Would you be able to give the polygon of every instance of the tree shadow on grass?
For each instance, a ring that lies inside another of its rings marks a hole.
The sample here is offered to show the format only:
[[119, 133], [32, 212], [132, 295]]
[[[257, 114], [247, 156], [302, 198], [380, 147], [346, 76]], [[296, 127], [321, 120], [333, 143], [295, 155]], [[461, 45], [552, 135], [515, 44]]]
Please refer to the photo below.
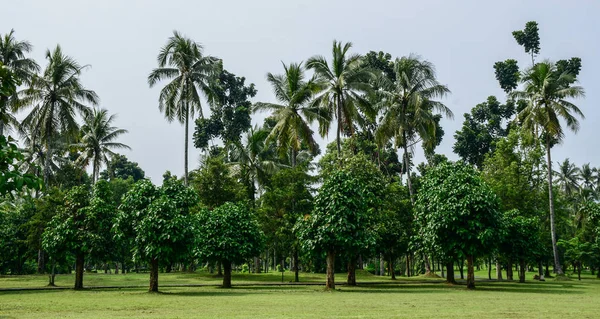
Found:
[[[585, 285], [577, 285], [557, 283], [542, 284], [502, 283], [485, 283], [477, 284], [475, 291], [484, 292], [504, 292], [523, 293], [546, 294], [584, 294]], [[450, 285], [443, 283], [435, 284], [420, 284], [380, 285], [370, 285], [358, 286], [355, 288], [345, 287], [339, 290], [345, 293], [442, 293], [446, 292], [449, 293], [458, 290], [466, 290], [466, 285], [462, 284]]]

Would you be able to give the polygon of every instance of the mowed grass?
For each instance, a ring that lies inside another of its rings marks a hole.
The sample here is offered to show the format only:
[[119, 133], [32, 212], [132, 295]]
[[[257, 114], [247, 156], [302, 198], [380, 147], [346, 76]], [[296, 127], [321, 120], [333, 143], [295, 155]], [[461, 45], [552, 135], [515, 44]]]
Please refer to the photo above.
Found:
[[[600, 281], [587, 274], [581, 282], [576, 280], [565, 282], [549, 281], [543, 282], [529, 281], [524, 284], [512, 282], [478, 282], [476, 291], [467, 291], [463, 285], [449, 286], [437, 280], [426, 282], [418, 277], [408, 280], [402, 277], [394, 284], [376, 284], [354, 287], [340, 286], [334, 291], [325, 291], [322, 286], [259, 286], [276, 278], [276, 274], [247, 275], [236, 274], [232, 283], [245, 281], [259, 285], [226, 289], [215, 287], [164, 287], [159, 294], [149, 294], [143, 289], [96, 289], [80, 291], [67, 290], [13, 291], [0, 292], [0, 318], [228, 318], [464, 318], [598, 318], [600, 311]], [[95, 281], [107, 285], [111, 283], [123, 283], [123, 278], [127, 278], [136, 284], [147, 284], [147, 274], [116, 275], [90, 274], [85, 277], [86, 284]], [[160, 274], [161, 284], [170, 281], [176, 283], [210, 282], [217, 283], [219, 279], [206, 274]], [[360, 273], [358, 282], [373, 281], [390, 280], [386, 278]], [[324, 276], [303, 274], [303, 279], [321, 280]], [[34, 284], [38, 279], [26, 280], [23, 276], [17, 282]], [[5, 287], [9, 278], [0, 278], [0, 288]], [[342, 273], [335, 277], [341, 282], [345, 279]], [[528, 279], [534, 274], [528, 272]], [[64, 282], [70, 286], [73, 282]]]

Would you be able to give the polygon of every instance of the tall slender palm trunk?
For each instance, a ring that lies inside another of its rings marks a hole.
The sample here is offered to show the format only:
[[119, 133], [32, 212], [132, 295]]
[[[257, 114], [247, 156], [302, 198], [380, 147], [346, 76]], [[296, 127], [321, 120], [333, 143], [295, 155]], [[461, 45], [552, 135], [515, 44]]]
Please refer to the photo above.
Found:
[[[403, 135], [404, 143], [403, 147], [404, 153], [404, 166], [407, 177], [407, 186], [408, 186], [411, 203], [411, 204], [414, 208], [415, 201], [414, 200], [414, 193], [410, 176], [410, 170], [409, 161], [408, 148], [406, 140], [406, 133], [407, 132], [403, 131]], [[432, 273], [431, 272], [431, 266], [428, 258], [426, 254], [423, 254], [423, 258], [425, 266], [426, 274]]]
[[184, 149], [185, 147], [184, 156], [184, 182], [185, 186], [188, 186], [188, 151], [189, 131], [189, 109], [187, 103], [186, 105], [185, 130], [185, 134]]
[[549, 203], [551, 234], [553, 253], [554, 257], [555, 271], [557, 275], [563, 275], [564, 273], [561, 266], [560, 261], [557, 245], [557, 239], [555, 221], [554, 203], [553, 199], [552, 176], [552, 167], [550, 143], [550, 136], [546, 136], [547, 167], [548, 190], [549, 194]]
[[341, 156], [341, 131], [342, 127], [341, 110], [342, 102], [341, 104], [341, 99], [338, 95], [337, 100], [337, 125], [336, 141], [337, 143], [337, 154], [338, 160]]

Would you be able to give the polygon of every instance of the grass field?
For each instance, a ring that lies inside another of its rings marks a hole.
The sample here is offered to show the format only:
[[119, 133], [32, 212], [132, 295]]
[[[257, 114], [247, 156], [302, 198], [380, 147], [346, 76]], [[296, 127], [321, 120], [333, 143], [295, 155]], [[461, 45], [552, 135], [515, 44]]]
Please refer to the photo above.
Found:
[[[225, 289], [214, 287], [163, 287], [160, 294], [148, 294], [144, 288], [126, 289], [96, 289], [80, 291], [65, 290], [13, 291], [0, 292], [0, 318], [224, 318], [457, 318], [598, 318], [600, 311], [600, 282], [587, 273], [582, 281], [575, 280], [566, 282], [548, 281], [544, 282], [530, 281], [524, 284], [512, 282], [478, 282], [476, 291], [467, 291], [463, 285], [449, 286], [437, 280], [426, 280], [418, 277], [398, 279], [396, 284], [376, 284], [354, 287], [341, 286], [335, 291], [326, 291], [320, 286], [265, 286], [265, 284], [282, 280], [279, 273], [266, 274], [234, 275], [233, 283], [254, 283], [258, 286]], [[86, 274], [84, 281], [85, 286], [108, 285], [147, 285], [148, 274], [107, 275], [100, 274]], [[192, 274], [175, 274], [160, 274], [160, 284], [218, 284], [220, 279], [204, 273]], [[39, 287], [45, 284], [46, 276], [0, 277], [0, 288], [15, 287]], [[392, 282], [388, 278], [359, 273], [358, 282]], [[325, 280], [322, 274], [303, 274], [302, 281], [319, 282]], [[57, 276], [57, 285], [72, 286], [73, 275]], [[335, 277], [340, 283], [344, 280], [343, 273]], [[286, 273], [285, 281], [291, 280], [291, 273]], [[479, 272], [478, 277], [487, 277], [486, 272]], [[534, 274], [529, 272], [528, 279]]]

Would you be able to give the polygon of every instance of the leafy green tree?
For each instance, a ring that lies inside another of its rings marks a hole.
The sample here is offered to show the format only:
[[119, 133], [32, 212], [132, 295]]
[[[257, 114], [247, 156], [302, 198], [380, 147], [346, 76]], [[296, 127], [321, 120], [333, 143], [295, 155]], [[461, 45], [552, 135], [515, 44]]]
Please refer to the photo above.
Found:
[[394, 62], [392, 59], [392, 55], [388, 53], [384, 53], [383, 51], [376, 52], [374, 51], [370, 51], [362, 58], [363, 67], [381, 71], [383, 75], [392, 81], [396, 81], [396, 74], [394, 70]]
[[124, 129], [120, 129], [111, 125], [115, 118], [115, 115], [109, 115], [107, 109], [95, 109], [84, 118], [84, 123], [81, 129], [81, 142], [78, 146], [82, 148], [82, 153], [78, 160], [84, 167], [87, 167], [91, 161], [93, 171], [92, 176], [93, 185], [97, 180], [101, 165], [109, 162], [108, 155], [117, 155], [112, 151], [115, 149], [130, 149], [130, 147], [115, 140], [129, 131]]
[[382, 212], [379, 224], [378, 235], [379, 239], [377, 245], [388, 262], [389, 268], [391, 272], [391, 278], [395, 280], [394, 264], [395, 260], [403, 253], [408, 251], [412, 232], [412, 207], [407, 189], [402, 186], [399, 182], [391, 182], [386, 187]]
[[[364, 121], [362, 116], [375, 117], [374, 112], [368, 100], [363, 94], [372, 92], [370, 82], [375, 76], [373, 71], [362, 66], [362, 57], [358, 54], [349, 54], [349, 50], [353, 45], [349, 42], [344, 44], [334, 40], [333, 45], [333, 56], [330, 66], [324, 56], [313, 56], [306, 63], [307, 68], [314, 71], [321, 87], [312, 104], [328, 109], [330, 119], [336, 117], [337, 123], [337, 131], [336, 136], [338, 155], [341, 155], [341, 133], [352, 134], [354, 130], [353, 123]], [[322, 134], [327, 134], [329, 127], [322, 129]]]
[[25, 188], [41, 190], [42, 186], [41, 180], [34, 175], [26, 173], [22, 173], [19, 167], [19, 162], [23, 160], [24, 158], [23, 154], [18, 150], [17, 146], [9, 136], [8, 140], [5, 136], [0, 135], [0, 197], [7, 195], [12, 195], [13, 192], [22, 192]]
[[559, 119], [563, 119], [569, 129], [576, 132], [579, 127], [579, 122], [576, 116], [584, 117], [580, 109], [574, 104], [566, 99], [584, 97], [584, 89], [579, 86], [571, 86], [575, 81], [574, 76], [567, 71], [558, 75], [556, 65], [548, 61], [537, 64], [522, 75], [522, 80], [524, 87], [522, 91], [515, 91], [510, 94], [514, 97], [528, 100], [528, 105], [518, 114], [518, 118], [521, 122], [524, 129], [537, 135], [538, 129], [543, 133], [546, 148], [549, 203], [551, 232], [554, 256], [555, 270], [559, 276], [563, 274], [557, 247], [557, 238], [555, 226], [555, 221], [553, 191], [553, 174], [551, 156], [551, 151], [554, 141], [561, 141], [564, 137], [564, 131]]
[[81, 84], [80, 75], [88, 66], [82, 66], [72, 58], [63, 54], [61, 47], [57, 46], [53, 51], [47, 50], [46, 55], [48, 64], [43, 74], [34, 76], [28, 88], [23, 91], [22, 104], [34, 107], [24, 119], [22, 125], [30, 129], [33, 140], [38, 139], [45, 146], [44, 181], [46, 185], [51, 175], [51, 156], [55, 143], [61, 135], [69, 141], [79, 132], [79, 126], [76, 120], [76, 113], [85, 116], [91, 111], [85, 103], [96, 105], [99, 99], [95, 92], [87, 89]]
[[515, 107], [514, 102], [509, 101], [505, 104], [501, 104], [494, 96], [489, 96], [487, 101], [476, 105], [471, 111], [471, 113], [464, 113], [465, 120], [461, 129], [455, 133], [455, 143], [452, 150], [461, 157], [465, 161], [481, 169], [486, 155], [493, 152], [495, 148], [495, 143], [502, 137], [507, 136], [509, 128], [507, 121], [515, 114]]
[[526, 53], [530, 54], [532, 61], [532, 65], [536, 64], [534, 58], [536, 54], [539, 54], [540, 48], [540, 42], [539, 31], [537, 22], [533, 21], [527, 22], [524, 30], [513, 31], [513, 36], [519, 45], [523, 46]]
[[321, 128], [329, 124], [328, 111], [317, 106], [310, 105], [311, 99], [319, 88], [315, 76], [305, 82], [304, 66], [293, 63], [289, 65], [282, 63], [285, 74], [279, 75], [267, 74], [267, 79], [270, 84], [279, 103], [266, 103], [260, 102], [255, 104], [254, 111], [267, 110], [273, 111], [273, 117], [277, 122], [268, 135], [266, 143], [275, 140], [281, 153], [291, 152], [290, 158], [292, 167], [296, 166], [297, 155], [304, 143], [310, 151], [315, 153], [318, 147], [313, 135], [313, 131], [310, 126], [314, 120], [318, 121]]
[[194, 242], [194, 235], [193, 220], [190, 211], [198, 202], [197, 194], [192, 190], [174, 178], [169, 178], [163, 182], [163, 186], [159, 188], [155, 187], [149, 180], [139, 180], [124, 196], [115, 225], [117, 239], [130, 238], [134, 253], [134, 258], [139, 261], [147, 261], [150, 265], [150, 279], [149, 292], [158, 292], [158, 279], [159, 263], [167, 264], [181, 260], [189, 256]]
[[159, 100], [159, 109], [170, 123], [175, 119], [185, 126], [185, 136], [184, 183], [188, 185], [188, 150], [189, 128], [189, 118], [198, 112], [201, 118], [203, 117], [201, 101], [201, 92], [211, 101], [212, 93], [210, 87], [215, 77], [222, 68], [220, 60], [214, 57], [203, 55], [203, 49], [201, 45], [175, 31], [173, 35], [161, 49], [157, 57], [159, 67], [153, 70], [148, 77], [148, 82], [151, 88], [163, 80], [172, 80], [161, 89]]
[[[424, 248], [431, 251], [436, 255], [448, 258], [467, 257], [467, 288], [475, 289], [474, 268], [474, 262], [475, 256], [480, 256], [490, 252], [497, 245], [500, 234], [498, 230], [501, 222], [498, 199], [490, 188], [472, 167], [462, 163], [443, 163], [429, 169], [423, 178], [415, 207], [415, 221], [419, 235], [416, 241], [422, 242]], [[454, 280], [448, 276], [449, 281]]]
[[[518, 262], [519, 266], [519, 283], [525, 283], [526, 262], [535, 262], [539, 257], [542, 246], [540, 240], [540, 232], [538, 219], [522, 216], [518, 210], [514, 209], [504, 213], [503, 220], [503, 239], [499, 248], [501, 254], [510, 259]], [[512, 267], [512, 262], [509, 262], [509, 267]]]
[[377, 236], [375, 228], [375, 220], [381, 208], [382, 192], [384, 188], [382, 175], [375, 165], [369, 162], [364, 155], [358, 155], [344, 160], [340, 168], [330, 173], [325, 179], [315, 199], [313, 212], [298, 223], [298, 230], [302, 247], [305, 251], [315, 253], [327, 253], [327, 273], [326, 288], [335, 289], [335, 280], [334, 275], [336, 254], [344, 253], [349, 258], [348, 269], [348, 284], [356, 284], [354, 269], [357, 255], [366, 249], [372, 248], [376, 243]]
[[75, 289], [83, 289], [83, 283], [84, 261], [85, 255], [91, 252], [102, 253], [109, 249], [111, 239], [110, 234], [116, 209], [112, 201], [111, 189], [105, 180], [94, 185], [92, 197], [85, 186], [77, 186], [73, 188], [66, 194], [65, 199], [64, 209], [52, 218], [44, 232], [42, 241], [44, 249], [55, 252], [61, 250], [71, 251], [75, 255], [76, 263]]
[[253, 84], [245, 85], [245, 77], [239, 77], [223, 69], [218, 76], [216, 81], [210, 82], [210, 90], [212, 99], [211, 112], [210, 118], [198, 118], [195, 122], [196, 125], [193, 137], [195, 148], [204, 149], [208, 148], [209, 142], [216, 138], [220, 138], [225, 145], [232, 143], [239, 142], [243, 133], [249, 130], [251, 126], [251, 119], [250, 115], [252, 106], [250, 99], [255, 96], [257, 92]]
[[206, 160], [201, 168], [191, 173], [190, 180], [192, 186], [198, 194], [200, 203], [209, 209], [213, 209], [222, 205], [229, 201], [236, 201], [245, 199], [246, 195], [244, 191], [244, 187], [232, 176], [230, 167], [224, 161], [223, 156], [209, 156]]
[[558, 241], [558, 246], [564, 250], [564, 254], [565, 258], [568, 262], [572, 263], [574, 268], [577, 272], [578, 276], [578, 280], [581, 280], [581, 274], [582, 268], [584, 263], [589, 262], [594, 254], [598, 252], [598, 247], [594, 244], [587, 242], [582, 242], [578, 237], [574, 237], [568, 240], [564, 240], [562, 239]]
[[529, 145], [524, 141], [526, 137], [522, 131], [517, 128], [512, 130], [506, 138], [502, 138], [497, 141], [495, 149], [485, 160], [481, 171], [483, 179], [493, 190], [500, 200], [502, 211], [518, 210], [524, 217], [539, 217], [545, 207], [543, 191], [543, 172], [540, 168], [543, 160], [543, 152], [539, 145]]
[[36, 269], [28, 265], [29, 258], [31, 251], [27, 237], [27, 225], [30, 219], [35, 212], [35, 206], [33, 201], [29, 198], [22, 200], [16, 201], [6, 198], [2, 198], [0, 202], [0, 274], [22, 275], [33, 273]]
[[[396, 76], [396, 82], [390, 81], [386, 78], [382, 78], [383, 89], [378, 91], [381, 96], [381, 102], [384, 113], [377, 135], [379, 141], [394, 140], [396, 147], [403, 149], [404, 153], [403, 161], [405, 166], [403, 171], [410, 177], [409, 150], [419, 139], [426, 145], [433, 147], [437, 141], [435, 137], [437, 125], [432, 111], [440, 112], [449, 117], [453, 117], [452, 112], [442, 103], [433, 99], [445, 97], [450, 92], [448, 88], [437, 81], [434, 66], [430, 62], [422, 60], [417, 56], [412, 55], [398, 59], [394, 63], [394, 69]], [[409, 177], [407, 181], [412, 202], [415, 194]]]
[[272, 247], [276, 247], [276, 251], [292, 251], [295, 276], [295, 281], [299, 282], [299, 251], [300, 245], [297, 233], [292, 230], [297, 220], [302, 216], [310, 214], [312, 207], [313, 198], [310, 186], [314, 178], [308, 174], [306, 167], [297, 166], [290, 169], [282, 169], [278, 171], [272, 176], [270, 184], [260, 198], [260, 204], [258, 210], [260, 223], [266, 236], [267, 243]]
[[[17, 109], [18, 105], [18, 98], [16, 94], [16, 87], [22, 83], [28, 83], [34, 74], [39, 71], [39, 65], [32, 59], [26, 57], [27, 52], [28, 54], [34, 47], [27, 41], [19, 41], [14, 36], [14, 29], [8, 33], [0, 36], [0, 84], [0, 115], [0, 135], [4, 135], [7, 128], [14, 126], [19, 123], [11, 113]], [[13, 75], [10, 80], [6, 77], [8, 73]], [[9, 91], [6, 89], [12, 87]]]
[[505, 61], [499, 61], [494, 64], [495, 76], [499, 83], [501, 88], [507, 93], [509, 93], [513, 90], [517, 88], [520, 78], [520, 74], [517, 60], [512, 59], [508, 59]]
[[135, 183], [136, 182], [145, 178], [145, 174], [144, 170], [140, 168], [137, 162], [132, 162], [124, 155], [118, 154], [114, 154], [110, 159], [107, 164], [106, 169], [99, 174], [101, 179], [109, 180], [115, 178], [119, 178], [125, 180], [131, 177]]
[[228, 202], [212, 210], [202, 210], [196, 215], [198, 231], [196, 233], [198, 254], [203, 258], [213, 261], [222, 262], [224, 270], [223, 288], [231, 288], [231, 278], [232, 264], [240, 263], [247, 259], [257, 255], [261, 253], [264, 243], [264, 237], [255, 215], [247, 206], [242, 203], [234, 203]]

